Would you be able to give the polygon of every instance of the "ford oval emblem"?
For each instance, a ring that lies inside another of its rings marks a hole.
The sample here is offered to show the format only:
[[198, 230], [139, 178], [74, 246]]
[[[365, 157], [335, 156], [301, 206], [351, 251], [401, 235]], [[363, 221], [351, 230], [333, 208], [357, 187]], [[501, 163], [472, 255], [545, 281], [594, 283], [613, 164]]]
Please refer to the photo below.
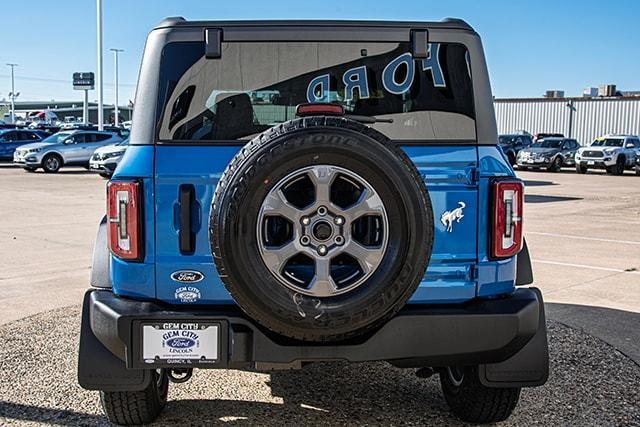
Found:
[[171, 279], [177, 282], [184, 283], [195, 283], [199, 282], [203, 280], [204, 276], [203, 274], [197, 271], [187, 270], [180, 270], [182, 271], [177, 271], [171, 274]]
[[184, 337], [176, 337], [170, 339], [166, 341], [166, 345], [172, 348], [177, 349], [185, 349], [190, 348], [196, 345], [196, 341], [190, 338]]

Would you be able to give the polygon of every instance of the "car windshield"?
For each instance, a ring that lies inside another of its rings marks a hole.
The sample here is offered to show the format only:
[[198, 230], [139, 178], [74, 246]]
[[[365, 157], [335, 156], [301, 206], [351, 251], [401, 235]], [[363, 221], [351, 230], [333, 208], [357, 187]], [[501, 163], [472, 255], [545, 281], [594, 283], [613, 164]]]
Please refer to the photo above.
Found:
[[128, 146], [129, 144], [129, 140], [128, 138], [124, 140], [114, 145], [119, 146]]
[[562, 145], [562, 140], [542, 140], [535, 143], [530, 147], [534, 148], [558, 148]]
[[60, 143], [62, 142], [70, 136], [73, 134], [69, 132], [59, 132], [44, 139], [42, 142], [55, 143]]
[[597, 139], [590, 145], [595, 146], [617, 147], [622, 147], [623, 145], [623, 141], [625, 141], [621, 138], [600, 138], [602, 139]]

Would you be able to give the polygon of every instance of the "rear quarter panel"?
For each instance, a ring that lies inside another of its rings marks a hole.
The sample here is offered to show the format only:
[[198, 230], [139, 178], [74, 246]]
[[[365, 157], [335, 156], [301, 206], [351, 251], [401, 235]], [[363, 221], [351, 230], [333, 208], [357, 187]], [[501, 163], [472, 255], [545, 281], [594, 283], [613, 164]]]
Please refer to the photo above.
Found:
[[129, 262], [121, 260], [111, 255], [110, 274], [114, 292], [119, 295], [151, 300], [156, 298], [155, 267], [156, 252], [155, 192], [155, 183], [153, 177], [154, 153], [155, 148], [151, 146], [133, 146], [128, 148], [112, 178], [113, 181], [135, 179], [142, 183], [143, 197], [143, 219], [144, 257], [142, 262]]
[[516, 256], [503, 260], [490, 260], [489, 251], [491, 223], [490, 213], [491, 209], [491, 183], [493, 179], [515, 177], [515, 173], [506, 160], [505, 156], [498, 147], [490, 146], [478, 147], [479, 169], [479, 207], [478, 238], [477, 296], [482, 297], [493, 297], [513, 292], [516, 273]]

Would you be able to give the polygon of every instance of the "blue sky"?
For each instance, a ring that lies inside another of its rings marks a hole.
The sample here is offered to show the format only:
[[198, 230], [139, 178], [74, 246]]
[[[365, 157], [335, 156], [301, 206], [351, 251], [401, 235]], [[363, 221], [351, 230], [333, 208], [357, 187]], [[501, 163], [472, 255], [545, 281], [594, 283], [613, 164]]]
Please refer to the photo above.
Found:
[[[107, 48], [116, 47], [126, 50], [120, 58], [121, 103], [133, 98], [140, 60], [147, 32], [165, 16], [182, 16], [189, 19], [357, 19], [410, 20], [437, 20], [448, 16], [464, 18], [481, 34], [487, 57], [494, 95], [498, 97], [538, 97], [547, 89], [564, 89], [567, 95], [579, 95], [584, 87], [613, 82], [622, 90], [640, 90], [640, 0], [535, 1], [427, 0], [403, 1], [356, 0], [342, 1], [215, 0], [103, 0], [105, 61], [105, 102], [113, 101], [113, 57]], [[10, 90], [9, 68], [4, 63], [16, 61], [16, 90], [21, 92], [20, 100], [62, 100], [81, 99], [81, 92], [72, 91], [70, 80], [73, 71], [94, 71], [96, 61], [95, 0], [33, 0], [28, 3], [4, 0], [0, 6], [2, 37], [0, 43], [0, 101]], [[94, 100], [97, 96], [94, 90], [89, 97]]]

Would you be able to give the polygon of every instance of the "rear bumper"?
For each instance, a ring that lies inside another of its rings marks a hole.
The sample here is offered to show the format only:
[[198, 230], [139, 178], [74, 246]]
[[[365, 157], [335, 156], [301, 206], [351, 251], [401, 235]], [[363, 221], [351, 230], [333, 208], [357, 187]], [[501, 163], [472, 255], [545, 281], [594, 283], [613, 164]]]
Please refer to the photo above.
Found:
[[399, 366], [433, 366], [470, 365], [502, 362], [516, 354], [542, 329], [546, 340], [543, 305], [540, 293], [535, 289], [517, 289], [509, 298], [493, 300], [478, 300], [454, 307], [407, 307], [373, 334], [348, 342], [328, 344], [305, 343], [284, 338], [268, 331], [253, 322], [234, 306], [226, 306], [182, 309], [152, 302], [140, 302], [119, 297], [107, 290], [90, 290], [85, 295], [83, 311], [83, 329], [90, 332], [109, 352], [124, 362], [127, 369], [150, 369], [141, 356], [141, 332], [143, 322], [196, 322], [215, 321], [222, 325], [219, 364], [187, 367], [228, 368], [296, 367], [305, 362], [318, 361], [344, 360], [352, 362], [387, 361]]

